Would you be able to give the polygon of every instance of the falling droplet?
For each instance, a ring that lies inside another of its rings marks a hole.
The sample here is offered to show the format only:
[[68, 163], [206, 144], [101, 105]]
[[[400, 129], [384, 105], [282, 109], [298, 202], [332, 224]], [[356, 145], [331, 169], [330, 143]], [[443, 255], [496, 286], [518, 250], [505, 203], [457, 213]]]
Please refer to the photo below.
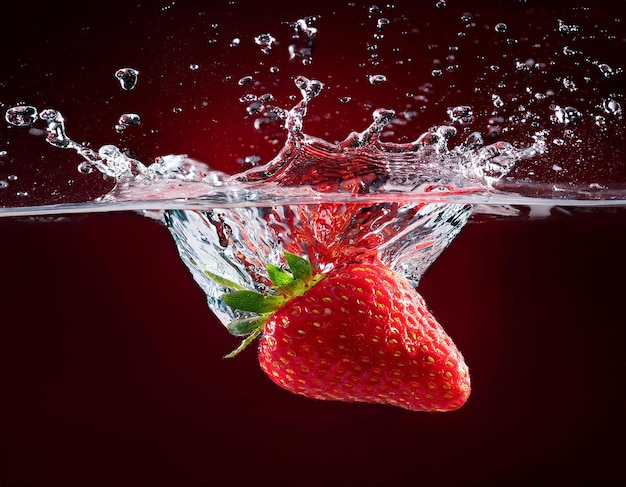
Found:
[[122, 68], [116, 71], [115, 76], [118, 80], [123, 90], [128, 91], [134, 89], [137, 83], [138, 79], [139, 72], [132, 68]]
[[8, 109], [5, 114], [5, 120], [10, 124], [16, 126], [23, 127], [32, 125], [36, 121], [38, 117], [37, 113], [38, 111], [35, 107], [31, 106], [16, 106]]

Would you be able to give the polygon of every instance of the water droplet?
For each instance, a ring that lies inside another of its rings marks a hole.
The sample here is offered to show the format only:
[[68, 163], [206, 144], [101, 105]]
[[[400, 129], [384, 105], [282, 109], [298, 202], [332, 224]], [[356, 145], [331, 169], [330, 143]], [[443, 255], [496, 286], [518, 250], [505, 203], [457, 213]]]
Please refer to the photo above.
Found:
[[121, 68], [116, 71], [115, 76], [118, 80], [123, 90], [128, 91], [134, 89], [137, 83], [138, 79], [139, 72], [132, 68]]
[[595, 124], [599, 127], [605, 127], [606, 125], [606, 120], [604, 116], [598, 115], [596, 116], [595, 117]]
[[494, 28], [496, 32], [500, 33], [504, 33], [506, 32], [508, 28], [507, 24], [500, 22], [501, 23], [497, 23]]
[[563, 139], [559, 138], [555, 138], [552, 143], [558, 146], [562, 146], [565, 145], [565, 141]]
[[563, 81], [563, 86], [568, 90], [572, 92], [576, 91], [578, 88], [573, 80], [569, 78], [564, 78]]
[[235, 47], [239, 46], [241, 41], [240, 40], [239, 38], [233, 38], [229, 44], [229, 47]]
[[614, 74], [614, 70], [607, 64], [603, 63], [598, 65], [598, 67], [600, 71], [604, 76], [608, 78]]
[[491, 97], [493, 105], [497, 108], [499, 108], [501, 107], [505, 104], [500, 95], [494, 94], [492, 94], [492, 97]]
[[180, 107], [174, 107], [172, 110], [173, 113], [178, 114], [182, 112], [184, 110]]
[[269, 68], [270, 73], [275, 74], [279, 72], [281, 70], [278, 67], [274, 66], [273, 66]]
[[431, 71], [431, 75], [434, 77], [438, 77], [442, 76], [443, 72], [441, 69], [434, 69]]
[[339, 100], [340, 102], [346, 104], [344, 103], [349, 103], [351, 101], [351, 97], [347, 96], [343, 97], [340, 97]]
[[18, 180], [18, 176], [16, 175], [10, 174], [12, 175], [8, 175], [7, 178], [8, 181], [14, 182]]
[[8, 109], [5, 114], [5, 120], [11, 125], [23, 127], [32, 125], [36, 121], [38, 117], [37, 113], [38, 111], [35, 107], [31, 106], [16, 106]]
[[439, 8], [443, 8], [447, 7], [447, 2], [444, 0], [438, 0], [435, 4], [436, 7]]
[[246, 86], [251, 84], [253, 80], [252, 76], [244, 76], [238, 80], [238, 85], [241, 86]]
[[458, 106], [454, 107], [447, 108], [447, 113], [453, 123], [458, 123], [462, 125], [466, 125], [470, 124], [473, 120], [473, 112], [471, 106]]
[[243, 103], [248, 103], [252, 102], [257, 101], [257, 97], [255, 94], [249, 93], [247, 93], [245, 94], [239, 98], [239, 101]]
[[197, 64], [190, 64], [189, 67], [190, 70], [195, 71], [199, 69], [199, 65]]
[[582, 118], [582, 114], [575, 108], [571, 107], [567, 107], [563, 108], [557, 105], [552, 107], [553, 113], [550, 118], [554, 122], [565, 125], [572, 123], [578, 122]]
[[618, 117], [622, 115], [622, 108], [619, 102], [612, 98], [607, 98], [602, 101], [602, 106], [605, 112], [611, 115], [618, 116]]
[[93, 165], [86, 161], [80, 163], [77, 167], [78, 171], [82, 174], [88, 174], [93, 173], [94, 169]]
[[370, 84], [375, 85], [379, 85], [386, 82], [387, 80], [386, 76], [381, 74], [374, 74], [376, 75], [371, 75], [368, 77]]
[[47, 134], [46, 138], [47, 142], [56, 147], [65, 148], [76, 145], [66, 134], [65, 129], [64, 119], [60, 112], [52, 109], [45, 109], [39, 113], [39, 117], [47, 123], [47, 127], [46, 130]]
[[269, 54], [276, 40], [270, 33], [264, 33], [259, 35], [254, 38], [255, 43], [260, 46], [261, 50], [264, 54]]
[[386, 26], [390, 23], [390, 20], [386, 18], [379, 18], [377, 22], [377, 28], [380, 29], [381, 29]]
[[4, 150], [0, 150], [0, 157], [4, 157], [8, 155], [8, 151]]
[[246, 109], [249, 114], [252, 115], [258, 114], [262, 112], [264, 108], [263, 104], [257, 101], [255, 101], [250, 104]]
[[135, 113], [125, 113], [120, 116], [118, 123], [121, 124], [129, 126], [132, 125], [139, 125], [141, 120], [139, 115]]
[[0, 189], [4, 189], [8, 187], [9, 185], [9, 183], [8, 182], [4, 180], [0, 180]]

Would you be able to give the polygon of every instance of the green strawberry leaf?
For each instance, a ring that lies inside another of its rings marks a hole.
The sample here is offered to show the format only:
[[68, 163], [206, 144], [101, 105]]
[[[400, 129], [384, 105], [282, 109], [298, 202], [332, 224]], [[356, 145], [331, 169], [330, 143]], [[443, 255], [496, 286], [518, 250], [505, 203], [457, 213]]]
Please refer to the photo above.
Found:
[[312, 272], [312, 268], [310, 262], [303, 258], [289, 252], [285, 251], [284, 255], [287, 262], [295, 280], [305, 280], [311, 277]]
[[245, 288], [238, 284], [223, 277], [217, 275], [207, 270], [203, 270], [204, 274], [215, 282], [225, 287], [238, 290], [245, 290]]
[[246, 348], [254, 339], [256, 339], [263, 329], [264, 328], [260, 327], [243, 340], [237, 348], [225, 356], [223, 358], [233, 358]]
[[288, 272], [272, 264], [267, 264], [266, 268], [267, 268], [270, 279], [276, 287], [288, 286], [294, 281], [294, 277]]
[[257, 329], [262, 328], [266, 321], [267, 321], [267, 317], [263, 316], [254, 316], [256, 317], [247, 318], [236, 320], [228, 324], [227, 328], [230, 333], [235, 336], [246, 336], [250, 334], [255, 332]]
[[240, 290], [232, 293], [229, 293], [222, 295], [222, 299], [226, 304], [234, 309], [262, 314], [270, 313], [279, 308], [284, 301], [284, 297], [271, 295], [266, 296], [254, 291], [246, 290]]

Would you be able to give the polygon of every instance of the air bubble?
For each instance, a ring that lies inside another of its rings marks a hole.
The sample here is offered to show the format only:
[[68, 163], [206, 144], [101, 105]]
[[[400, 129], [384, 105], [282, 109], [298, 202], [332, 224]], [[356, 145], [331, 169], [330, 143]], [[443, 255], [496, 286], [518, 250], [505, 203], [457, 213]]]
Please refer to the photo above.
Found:
[[128, 91], [134, 89], [137, 83], [138, 79], [139, 72], [132, 68], [122, 68], [116, 71], [115, 76], [118, 80], [123, 90]]
[[346, 104], [344, 103], [349, 103], [351, 101], [351, 97], [347, 96], [343, 97], [340, 97], [339, 100], [340, 102]]
[[233, 38], [229, 44], [229, 47], [235, 47], [239, 46], [241, 41], [240, 40], [239, 38]]
[[8, 187], [9, 185], [9, 183], [8, 182], [4, 180], [0, 180], [0, 189], [4, 189]]
[[569, 78], [564, 78], [563, 81], [563, 86], [569, 91], [573, 92], [577, 90], [578, 88], [573, 80]]
[[438, 77], [442, 76], [443, 72], [441, 69], [434, 69], [431, 71], [431, 75], [434, 77]]
[[197, 64], [190, 64], [189, 67], [190, 70], [195, 71], [199, 69], [199, 65]]
[[241, 86], [246, 86], [251, 84], [253, 80], [252, 76], [244, 76], [238, 80], [238, 85]]
[[31, 106], [16, 106], [8, 109], [5, 114], [5, 120], [10, 124], [16, 126], [23, 127], [32, 125], [36, 121], [38, 117], [37, 113], [38, 111], [35, 107]]

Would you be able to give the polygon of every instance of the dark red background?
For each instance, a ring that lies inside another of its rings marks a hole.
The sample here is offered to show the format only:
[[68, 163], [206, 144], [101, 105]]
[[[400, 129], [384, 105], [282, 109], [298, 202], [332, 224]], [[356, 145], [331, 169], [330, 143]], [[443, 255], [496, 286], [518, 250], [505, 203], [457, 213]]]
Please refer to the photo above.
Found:
[[[419, 289], [464, 354], [472, 372], [473, 392], [468, 404], [453, 414], [418, 414], [389, 407], [312, 401], [282, 391], [262, 374], [251, 349], [233, 361], [220, 358], [237, 344], [207, 310], [203, 295], [179, 259], [172, 239], [162, 225], [131, 213], [30, 219], [0, 219], [1, 282], [0, 317], [0, 486], [20, 486], [391, 485], [470, 486], [624, 485], [623, 454], [626, 357], [624, 350], [626, 215], [625, 211], [559, 211], [547, 219], [510, 218], [469, 224], [428, 271]], [[104, 7], [68, 10], [57, 5], [7, 1], [0, 5], [4, 23], [3, 44], [22, 33], [2, 55], [0, 101], [7, 106], [21, 102], [60, 109], [67, 116], [70, 135], [78, 139], [125, 144], [145, 158], [178, 151], [234, 169], [237, 157], [249, 153], [271, 154], [271, 148], [254, 132], [237, 99], [242, 93], [235, 81], [216, 93], [208, 78], [191, 78], [188, 65], [207, 53], [189, 51], [195, 42], [203, 47], [210, 26], [191, 22], [202, 9], [197, 2], [178, 2], [169, 8], [109, 3]], [[33, 202], [63, 198], [79, 200], [110, 184], [94, 174], [81, 180], [70, 155], [13, 128], [1, 135], [9, 154], [0, 167], [6, 173], [18, 173]], [[228, 22], [228, 9], [213, 2], [206, 10], [220, 20], [222, 38], [278, 29], [283, 20], [315, 13], [299, 4], [263, 18], [261, 6]], [[331, 121], [313, 117], [309, 126], [332, 139], [368, 123], [370, 110], [365, 102], [355, 103]], [[331, 90], [332, 99], [347, 94], [395, 109], [393, 89], [373, 95], [367, 82], [349, 84], [346, 72], [334, 66], [342, 87]], [[328, 73], [322, 43], [311, 68], [281, 63], [284, 80], [270, 90], [287, 106], [291, 72]], [[119, 141], [110, 127], [132, 105], [143, 116], [142, 126]], [[136, 66], [141, 72], [136, 92], [121, 92], [112, 74], [123, 65]], [[516, 18], [520, 2], [490, 4], [489, 19]], [[481, 5], [449, 3], [451, 17]], [[236, 79], [249, 68], [238, 59], [229, 68]], [[19, 205], [17, 181], [2, 198]], [[180, 104], [188, 118], [176, 118], [170, 108]], [[204, 98], [211, 113], [192, 107]], [[224, 131], [207, 129], [217, 116]], [[533, 19], [558, 15], [548, 9]], [[330, 114], [333, 101], [319, 102]], [[170, 77], [159, 78], [157, 67]]]

